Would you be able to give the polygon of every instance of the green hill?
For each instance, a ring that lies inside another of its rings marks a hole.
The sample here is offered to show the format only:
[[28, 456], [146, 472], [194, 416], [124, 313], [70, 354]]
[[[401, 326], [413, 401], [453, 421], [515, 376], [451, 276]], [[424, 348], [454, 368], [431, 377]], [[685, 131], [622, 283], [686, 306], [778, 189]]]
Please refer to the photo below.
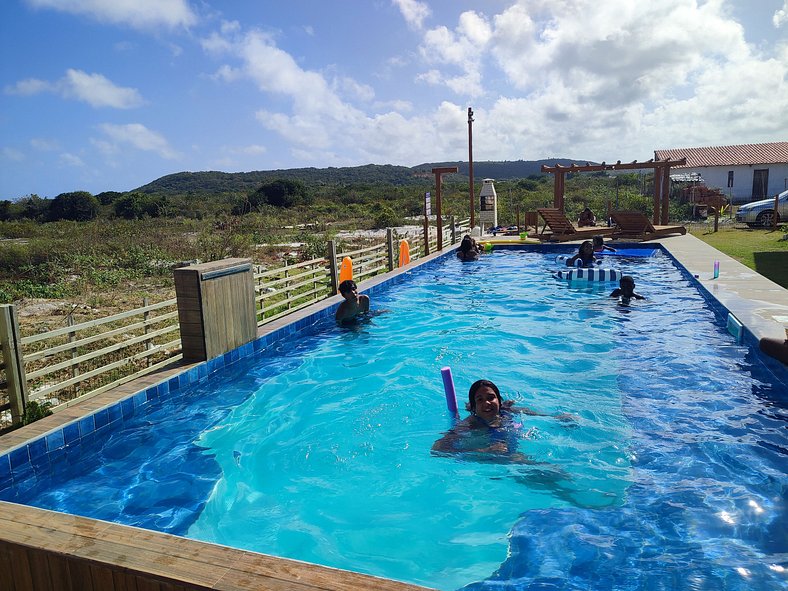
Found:
[[[230, 173], [216, 171], [196, 172], [181, 172], [167, 175], [134, 190], [145, 193], [168, 194], [198, 194], [247, 193], [252, 192], [265, 182], [275, 179], [294, 179], [312, 185], [382, 184], [400, 186], [425, 184], [425, 180], [432, 180], [431, 168], [457, 166], [459, 170], [457, 177], [468, 179], [468, 162], [423, 163], [413, 167], [386, 165], [367, 165], [352, 167], [300, 168], [265, 171]], [[474, 162], [474, 181], [486, 178], [501, 180], [522, 178], [540, 174], [542, 164], [585, 164], [585, 161], [565, 159], [551, 159], [534, 161], [490, 161]]]

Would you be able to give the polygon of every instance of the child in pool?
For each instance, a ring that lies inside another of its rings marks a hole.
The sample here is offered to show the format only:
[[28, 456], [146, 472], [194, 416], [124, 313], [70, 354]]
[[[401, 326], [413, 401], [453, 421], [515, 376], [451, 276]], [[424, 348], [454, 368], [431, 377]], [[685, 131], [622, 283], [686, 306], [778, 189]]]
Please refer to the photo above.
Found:
[[574, 417], [568, 414], [546, 415], [525, 407], [514, 407], [512, 401], [504, 401], [497, 386], [491, 381], [483, 379], [475, 382], [470, 386], [467, 407], [471, 415], [452, 428], [433, 444], [432, 451], [450, 453], [482, 453], [508, 456], [511, 462], [528, 462], [527, 456], [516, 452], [518, 436], [517, 430], [520, 426], [515, 423], [513, 415], [522, 414], [537, 416], [553, 416], [560, 421], [573, 421]]
[[611, 293], [609, 297], [619, 297], [622, 303], [627, 303], [632, 299], [644, 300], [645, 297], [635, 292], [635, 282], [632, 276], [626, 275], [621, 277], [619, 284], [619, 288], [614, 289]]
[[344, 300], [337, 309], [335, 318], [337, 323], [341, 324], [352, 320], [364, 313], [369, 312], [370, 304], [370, 298], [366, 295], [359, 295], [356, 283], [351, 279], [340, 282], [339, 291]]
[[594, 265], [597, 260], [594, 256], [594, 251], [593, 242], [586, 240], [580, 245], [578, 253], [566, 259], [566, 266], [572, 267], [579, 266], [576, 261], [581, 261], [583, 267], [590, 267]]
[[593, 243], [593, 248], [595, 253], [602, 253], [606, 251], [611, 252], [616, 252], [616, 249], [613, 248], [604, 244], [604, 239], [602, 235], [596, 235], [592, 237]]

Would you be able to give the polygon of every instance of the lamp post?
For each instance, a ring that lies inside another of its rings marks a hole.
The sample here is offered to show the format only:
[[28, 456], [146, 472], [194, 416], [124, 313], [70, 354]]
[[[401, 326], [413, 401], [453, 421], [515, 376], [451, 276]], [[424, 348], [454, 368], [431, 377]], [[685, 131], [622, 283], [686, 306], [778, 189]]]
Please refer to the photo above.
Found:
[[472, 141], [472, 135], [473, 111], [470, 106], [468, 109], [468, 135], [469, 157], [469, 185], [470, 207], [470, 226], [472, 230], [475, 226], [475, 209], [474, 204], [475, 200], [474, 191], [473, 156]]

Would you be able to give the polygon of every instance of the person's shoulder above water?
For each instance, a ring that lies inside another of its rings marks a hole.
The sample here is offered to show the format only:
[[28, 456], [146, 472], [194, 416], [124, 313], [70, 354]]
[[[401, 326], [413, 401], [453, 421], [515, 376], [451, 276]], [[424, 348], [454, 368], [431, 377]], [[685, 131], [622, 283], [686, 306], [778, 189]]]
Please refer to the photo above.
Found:
[[[507, 461], [530, 462], [528, 458], [517, 451], [517, 438], [511, 415], [520, 414], [539, 416], [550, 416], [562, 421], [574, 421], [575, 417], [564, 413], [557, 415], [548, 415], [523, 407], [515, 407], [512, 401], [504, 401], [497, 386], [491, 381], [483, 379], [475, 381], [470, 387], [466, 409], [470, 411], [471, 415], [453, 427], [433, 444], [432, 451], [453, 454], [491, 454], [495, 456], [509, 456]], [[471, 436], [475, 433], [487, 436], [480, 438]], [[514, 436], [500, 436], [501, 434]]]
[[632, 299], [641, 300], [647, 299], [643, 295], [639, 294], [634, 291], [635, 287], [635, 283], [634, 278], [628, 275], [623, 275], [620, 280], [618, 289], [617, 287], [611, 292], [610, 297], [617, 297], [628, 301]]
[[344, 299], [337, 309], [335, 318], [338, 323], [346, 322], [354, 319], [361, 314], [369, 311], [370, 305], [370, 301], [369, 297], [363, 294], [359, 295], [356, 283], [352, 280], [346, 280], [339, 284], [339, 291]]
[[469, 261], [478, 260], [479, 256], [479, 247], [470, 235], [465, 235], [462, 240], [456, 252], [458, 259], [465, 261]]

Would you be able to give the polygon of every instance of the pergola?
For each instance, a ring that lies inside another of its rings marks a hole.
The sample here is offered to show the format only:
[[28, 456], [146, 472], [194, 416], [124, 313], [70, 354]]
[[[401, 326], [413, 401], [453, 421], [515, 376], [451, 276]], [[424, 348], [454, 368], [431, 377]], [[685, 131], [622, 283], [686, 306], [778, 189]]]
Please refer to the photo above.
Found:
[[565, 177], [567, 173], [630, 170], [644, 169], [649, 168], [654, 170], [654, 196], [653, 225], [668, 224], [670, 177], [670, 167], [686, 165], [686, 157], [678, 160], [656, 160], [652, 159], [642, 162], [623, 163], [619, 160], [614, 164], [608, 164], [604, 162], [600, 164], [592, 164], [563, 166], [558, 164], [554, 166], [542, 165], [541, 170], [543, 172], [554, 174], [554, 207], [564, 212], [564, 199]]

